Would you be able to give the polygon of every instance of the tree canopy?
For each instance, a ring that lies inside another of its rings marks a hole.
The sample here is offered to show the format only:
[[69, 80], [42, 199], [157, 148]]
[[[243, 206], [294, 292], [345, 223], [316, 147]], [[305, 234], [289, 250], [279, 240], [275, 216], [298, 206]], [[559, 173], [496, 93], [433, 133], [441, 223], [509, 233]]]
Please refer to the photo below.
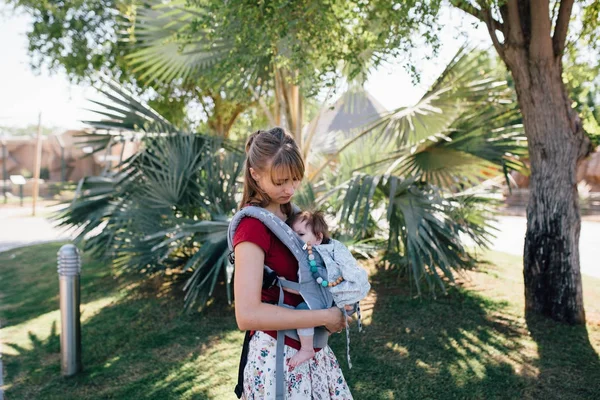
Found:
[[[225, 2], [217, 0], [173, 1], [168, 2], [124, 0], [79, 0], [53, 1], [9, 0], [11, 4], [26, 9], [35, 21], [28, 35], [32, 67], [38, 69], [46, 66], [52, 70], [63, 69], [73, 81], [88, 80], [98, 71], [129, 85], [131, 89], [141, 94], [143, 88], [151, 88], [148, 95], [156, 107], [171, 115], [174, 123], [184, 118], [184, 107], [197, 99], [200, 105], [209, 103], [205, 113], [210, 114], [218, 103], [233, 102], [224, 113], [246, 108], [254, 101], [263, 97], [269, 104], [277, 83], [299, 85], [304, 97], [314, 95], [324, 87], [333, 85], [342, 74], [351, 79], [362, 76], [363, 80], [370, 68], [382, 61], [384, 56], [403, 54], [416, 45], [415, 37], [425, 37], [430, 42], [436, 42], [434, 18], [440, 8], [440, 1], [375, 2], [334, 0], [294, 1], [280, 0], [253, 2], [245, 1]], [[280, 98], [287, 95], [279, 90]], [[419, 28], [419, 23], [430, 21]]]

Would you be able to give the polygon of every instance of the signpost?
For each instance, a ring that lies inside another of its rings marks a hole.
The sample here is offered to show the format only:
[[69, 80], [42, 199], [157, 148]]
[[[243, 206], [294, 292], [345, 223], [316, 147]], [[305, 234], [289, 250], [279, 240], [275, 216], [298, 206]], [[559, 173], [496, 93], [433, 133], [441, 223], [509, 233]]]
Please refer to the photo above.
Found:
[[23, 187], [26, 183], [24, 176], [20, 175], [11, 175], [10, 178], [11, 182], [15, 185], [19, 186], [20, 204], [21, 208], [23, 205]]
[[36, 148], [35, 159], [34, 172], [32, 208], [32, 215], [35, 216], [36, 214], [36, 207], [39, 190], [40, 169], [41, 165], [42, 146], [41, 129], [41, 112], [39, 113], [37, 135]]

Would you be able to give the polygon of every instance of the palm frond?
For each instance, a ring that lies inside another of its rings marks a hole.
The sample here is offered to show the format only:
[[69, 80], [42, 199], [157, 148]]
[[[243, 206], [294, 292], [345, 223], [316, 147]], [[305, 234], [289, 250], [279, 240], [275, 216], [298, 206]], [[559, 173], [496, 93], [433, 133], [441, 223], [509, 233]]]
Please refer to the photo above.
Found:
[[502, 76], [498, 76], [492, 72], [489, 59], [483, 52], [473, 50], [467, 47], [462, 47], [456, 54], [454, 58], [446, 67], [438, 79], [425, 94], [415, 105], [408, 107], [402, 107], [387, 114], [377, 121], [371, 123], [360, 133], [347, 141], [341, 148], [340, 152], [352, 145], [364, 136], [375, 136], [378, 142], [387, 145], [391, 143], [397, 148], [414, 146], [434, 136], [448, 134], [452, 125], [457, 123], [461, 116], [480, 104], [500, 106], [512, 103], [514, 99]]
[[[455, 273], [470, 266], [473, 260], [461, 241], [460, 233], [468, 235], [476, 245], [484, 246], [490, 243], [489, 225], [482, 222], [484, 208], [474, 206], [484, 203], [476, 197], [447, 199], [434, 187], [418, 183], [415, 179], [401, 179], [395, 176], [370, 175], [358, 174], [348, 183], [343, 207], [340, 214], [341, 223], [346, 224], [357, 237], [369, 237], [374, 227], [381, 229], [386, 226], [388, 247], [387, 252], [388, 260], [394, 259], [394, 255], [401, 255], [409, 274], [414, 281], [420, 293], [424, 281], [433, 293], [438, 288], [445, 292], [444, 280], [453, 281]], [[459, 207], [468, 205], [462, 215]]]
[[227, 251], [226, 233], [229, 219], [237, 208], [238, 182], [243, 167], [244, 155], [239, 151], [231, 152], [224, 149], [221, 140], [203, 135], [180, 134], [171, 135], [157, 135], [147, 138], [144, 147], [133, 157], [124, 162], [119, 172], [103, 178], [87, 178], [81, 181], [74, 201], [57, 216], [57, 222], [64, 227], [76, 230], [78, 241], [84, 241], [85, 249], [100, 257], [110, 259], [115, 267], [143, 271], [158, 271], [176, 267], [190, 274], [187, 286], [186, 307], [201, 303], [210, 295], [224, 266], [226, 284], [231, 284], [231, 268], [224, 262]]
[[113, 130], [119, 132], [125, 131], [132, 132], [140, 132], [156, 134], [170, 134], [179, 133], [178, 129], [149, 106], [143, 102], [117, 82], [107, 79], [101, 79], [100, 85], [97, 89], [108, 101], [90, 101], [101, 108], [100, 110], [90, 110], [104, 117], [104, 118], [97, 120], [82, 121], [98, 130]]
[[409, 152], [404, 149], [398, 149], [382, 160], [381, 164], [388, 163], [387, 173], [393, 173], [402, 176], [410, 176], [419, 175], [425, 181], [441, 187], [454, 188], [463, 184], [474, 185], [495, 175], [506, 173], [510, 170], [520, 170], [524, 168], [523, 160], [527, 153], [526, 142], [521, 125], [518, 121], [519, 114], [517, 109], [501, 110], [493, 110], [489, 106], [479, 111], [474, 111], [464, 115], [452, 125], [451, 130], [447, 135], [431, 137]]
[[134, 72], [139, 72], [141, 80], [147, 79], [168, 82], [177, 79], [187, 80], [197, 72], [212, 66], [227, 56], [230, 50], [230, 44], [223, 39], [213, 37], [210, 29], [199, 30], [196, 25], [193, 35], [189, 34], [195, 18], [206, 15], [206, 11], [202, 7], [189, 5], [185, 0], [166, 3], [158, 3], [140, 9], [136, 17], [134, 29], [136, 39], [133, 45], [138, 49], [127, 57], [134, 67]]

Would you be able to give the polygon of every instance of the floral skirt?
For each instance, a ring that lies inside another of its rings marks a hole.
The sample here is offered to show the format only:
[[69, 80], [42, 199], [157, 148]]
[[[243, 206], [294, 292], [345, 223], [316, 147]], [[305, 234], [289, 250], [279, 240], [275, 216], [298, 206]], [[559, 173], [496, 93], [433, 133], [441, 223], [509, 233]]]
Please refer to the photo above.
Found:
[[[284, 361], [286, 368], [284, 375], [286, 383], [284, 384], [286, 392], [285, 399], [289, 400], [324, 399], [345, 400], [353, 398], [344, 377], [339, 364], [332, 350], [328, 346], [316, 353], [315, 357], [294, 368], [288, 366], [287, 361], [298, 351], [286, 345], [284, 349]], [[276, 399], [276, 391], [275, 373], [276, 365], [276, 340], [264, 332], [257, 331], [250, 340], [248, 358], [244, 373], [244, 398], [248, 400], [261, 399]]]

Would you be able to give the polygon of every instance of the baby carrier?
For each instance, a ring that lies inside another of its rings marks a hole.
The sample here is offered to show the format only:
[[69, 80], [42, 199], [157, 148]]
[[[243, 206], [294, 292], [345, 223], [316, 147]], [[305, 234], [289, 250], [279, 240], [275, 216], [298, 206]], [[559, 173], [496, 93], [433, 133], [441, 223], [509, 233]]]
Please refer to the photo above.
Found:
[[[284, 304], [283, 287], [298, 291], [310, 309], [316, 310], [330, 308], [334, 303], [330, 291], [316, 282], [312, 275], [306, 252], [306, 245], [300, 238], [286, 223], [269, 211], [255, 206], [249, 206], [242, 209], [235, 214], [228, 228], [228, 243], [230, 252], [230, 260], [233, 264], [233, 238], [238, 225], [244, 217], [250, 217], [258, 219], [288, 247], [297, 260], [299, 265], [298, 282], [277, 279], [270, 267], [265, 266], [265, 277], [273, 277], [271, 283], [279, 286], [279, 301], [277, 305], [290, 308], [294, 307]], [[276, 398], [283, 400], [284, 396], [284, 337], [287, 336], [298, 341], [299, 337], [295, 329], [277, 331], [276, 361]], [[243, 395], [243, 369], [247, 358], [248, 346], [250, 338], [249, 332], [246, 332], [246, 337], [244, 342], [237, 385], [235, 391], [239, 399]], [[314, 348], [324, 348], [327, 344], [329, 334], [324, 327], [315, 327], [314, 340]], [[327, 276], [327, 270], [322, 266], [318, 266], [318, 273], [322, 276]], [[301, 211], [294, 205], [293, 213]], [[347, 331], [347, 341], [350, 338]], [[345, 308], [341, 309], [346, 314]], [[348, 361], [350, 361], [348, 352]]]

